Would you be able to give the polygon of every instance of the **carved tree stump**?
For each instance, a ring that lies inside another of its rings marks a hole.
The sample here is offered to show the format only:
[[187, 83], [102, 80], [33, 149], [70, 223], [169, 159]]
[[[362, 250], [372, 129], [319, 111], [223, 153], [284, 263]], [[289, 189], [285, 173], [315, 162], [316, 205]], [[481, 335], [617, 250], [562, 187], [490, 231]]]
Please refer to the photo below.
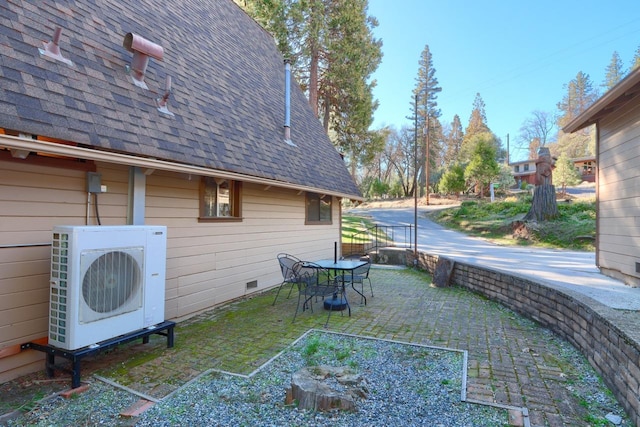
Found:
[[548, 184], [544, 184], [535, 187], [531, 208], [523, 220], [526, 221], [543, 221], [555, 219], [560, 215], [557, 206], [556, 199], [555, 186]]

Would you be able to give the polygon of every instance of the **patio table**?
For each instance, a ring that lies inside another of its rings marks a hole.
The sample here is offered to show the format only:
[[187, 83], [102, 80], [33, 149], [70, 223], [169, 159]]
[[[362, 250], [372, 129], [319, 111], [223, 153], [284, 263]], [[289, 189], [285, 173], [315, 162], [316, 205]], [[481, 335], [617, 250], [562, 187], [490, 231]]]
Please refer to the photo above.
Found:
[[[345, 285], [344, 277], [345, 273], [351, 272], [351, 279], [352, 287], [356, 293], [358, 293], [363, 299], [365, 306], [366, 304], [366, 297], [359, 291], [355, 288], [353, 279], [354, 277], [354, 271], [358, 268], [363, 266], [367, 264], [367, 261], [357, 260], [339, 260], [323, 259], [314, 262], [321, 267], [329, 270], [333, 270], [336, 275], [339, 271], [343, 278], [342, 283], [344, 291], [344, 283]], [[349, 316], [350, 314], [350, 306], [349, 308]]]

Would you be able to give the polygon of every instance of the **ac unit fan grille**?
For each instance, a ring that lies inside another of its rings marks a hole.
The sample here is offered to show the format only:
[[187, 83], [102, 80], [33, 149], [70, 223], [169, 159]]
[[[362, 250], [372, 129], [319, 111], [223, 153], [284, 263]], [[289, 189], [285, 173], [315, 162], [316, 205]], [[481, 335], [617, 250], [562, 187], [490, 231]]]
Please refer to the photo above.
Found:
[[141, 285], [142, 273], [142, 266], [138, 263], [142, 261], [142, 255], [144, 251], [142, 247], [133, 247], [131, 248], [108, 249], [96, 251], [84, 251], [81, 255], [81, 296], [83, 303], [80, 308], [79, 317], [79, 323], [86, 323], [95, 321], [137, 310], [142, 307], [142, 289]]
[[82, 285], [82, 295], [86, 304], [94, 311], [100, 313], [109, 313], [117, 310], [128, 302], [132, 296], [137, 295], [140, 285], [139, 268], [134, 258], [126, 252], [118, 251], [113, 251], [102, 255], [91, 263], [84, 275]]

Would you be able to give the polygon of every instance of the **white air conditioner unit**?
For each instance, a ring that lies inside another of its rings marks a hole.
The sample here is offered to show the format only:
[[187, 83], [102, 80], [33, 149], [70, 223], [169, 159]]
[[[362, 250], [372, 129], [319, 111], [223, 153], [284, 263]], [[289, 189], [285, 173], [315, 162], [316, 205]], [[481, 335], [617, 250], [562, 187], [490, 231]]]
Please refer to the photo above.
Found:
[[51, 268], [48, 344], [64, 349], [74, 350], [134, 331], [155, 325], [164, 321], [166, 252], [166, 226], [56, 226], [53, 230]]

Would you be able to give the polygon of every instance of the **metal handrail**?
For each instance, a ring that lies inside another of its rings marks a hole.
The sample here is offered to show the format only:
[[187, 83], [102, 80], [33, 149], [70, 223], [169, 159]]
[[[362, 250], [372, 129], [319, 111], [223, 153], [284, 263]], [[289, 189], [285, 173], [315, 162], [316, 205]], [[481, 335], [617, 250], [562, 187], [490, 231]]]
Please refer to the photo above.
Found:
[[364, 255], [386, 247], [409, 248], [413, 247], [413, 225], [402, 225], [386, 226], [377, 224], [351, 235], [349, 242], [343, 250], [343, 256], [347, 257], [357, 255]]

